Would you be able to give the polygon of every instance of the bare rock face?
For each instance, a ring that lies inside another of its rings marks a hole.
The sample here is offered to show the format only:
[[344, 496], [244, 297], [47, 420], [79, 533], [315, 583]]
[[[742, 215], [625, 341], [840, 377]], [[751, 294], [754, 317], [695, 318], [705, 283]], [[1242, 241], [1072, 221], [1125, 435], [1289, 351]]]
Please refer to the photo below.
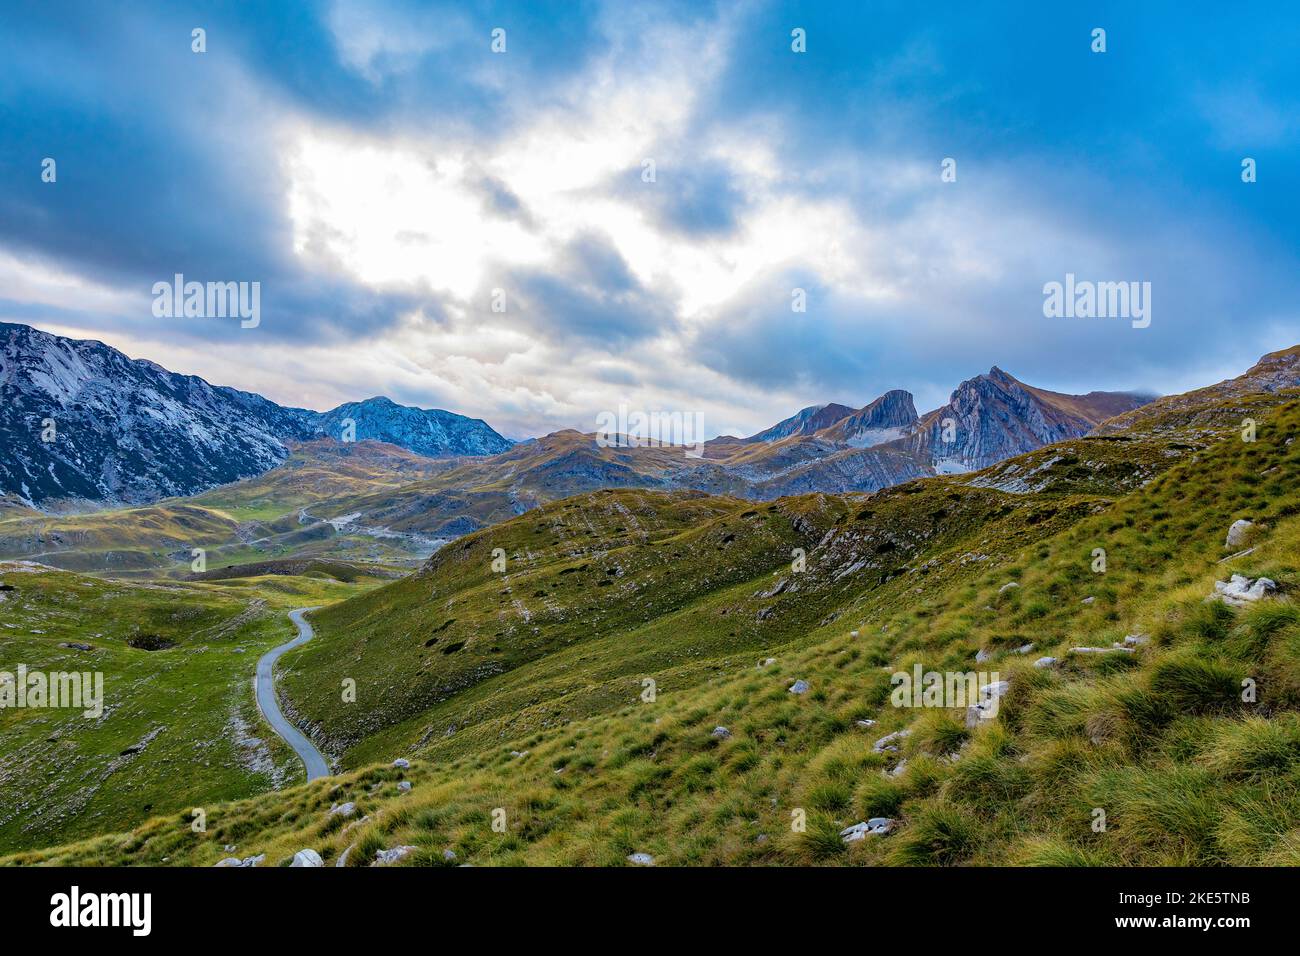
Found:
[[905, 390], [890, 390], [860, 410], [845, 418], [824, 432], [824, 437], [851, 447], [870, 447], [902, 437], [910, 432], [919, 422], [912, 395]]

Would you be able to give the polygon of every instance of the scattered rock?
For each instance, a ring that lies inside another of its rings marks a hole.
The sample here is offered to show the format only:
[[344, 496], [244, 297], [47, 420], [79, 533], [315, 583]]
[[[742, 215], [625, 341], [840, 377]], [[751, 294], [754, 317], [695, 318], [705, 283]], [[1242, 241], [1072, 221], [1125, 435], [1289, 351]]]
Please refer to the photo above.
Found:
[[1021, 655], [1025, 655], [1035, 650], [1036, 646], [1034, 643], [1028, 643], [1014, 649], [1013, 653]]
[[449, 849], [444, 849], [442, 856], [445, 861], [450, 862], [455, 861], [457, 857], [454, 851], [448, 848]]
[[416, 851], [417, 847], [409, 845], [402, 845], [389, 849], [383, 849], [376, 851], [376, 859], [372, 866], [386, 866], [400, 861]]
[[884, 772], [886, 777], [895, 778], [899, 776], [905, 771], [908, 762], [906, 758], [904, 758], [893, 768]]
[[710, 736], [717, 739], [729, 739], [732, 735], [729, 729], [724, 726], [719, 725], [714, 728]]
[[872, 719], [860, 719], [855, 722], [858, 727], [869, 728], [876, 725], [876, 721]]
[[1094, 603], [1096, 599], [1092, 595], [1081, 600], [1080, 604], [1089, 605]]
[[1150, 637], [1142, 635], [1135, 634], [1126, 636], [1123, 641], [1123, 646], [1136, 647], [1150, 643]]
[[404, 793], [408, 792], [412, 789], [412, 785], [410, 781], [401, 781], [398, 785], [399, 791]]
[[810, 688], [809, 684], [804, 679], [798, 679], [789, 688], [789, 693], [800, 694], [806, 694]]
[[265, 859], [265, 853], [242, 859], [235, 857], [230, 857], [223, 859], [214, 865], [217, 867], [255, 867], [262, 863]]
[[760, 622], [769, 619], [775, 610], [771, 607], [767, 607], [759, 610], [756, 616], [756, 620]]
[[893, 818], [876, 817], [849, 827], [841, 831], [840, 836], [845, 844], [863, 840], [868, 835], [886, 835], [892, 832], [896, 827], [896, 822]]
[[58, 645], [63, 648], [84, 651], [92, 651], [94, 648], [89, 644], [77, 642], [62, 642]]
[[1075, 654], [1103, 654], [1117, 652], [1133, 653], [1133, 648], [1128, 646], [1116, 644], [1109, 648], [1103, 647], [1093, 647], [1083, 646], [1070, 648], [1068, 653]]
[[344, 802], [346, 803], [332, 805], [327, 815], [331, 817], [338, 815], [347, 818], [352, 816], [356, 811], [355, 803], [351, 802]]
[[877, 753], [890, 752], [898, 752], [897, 742], [902, 740], [910, 736], [911, 732], [910, 728], [906, 728], [887, 735], [877, 740], [873, 746], [873, 751]]
[[511, 757], [518, 759], [526, 756], [531, 752], [527, 750], [522, 751], [511, 751]]
[[1009, 689], [1009, 681], [1002, 680], [985, 685], [979, 689], [979, 702], [968, 706], [966, 716], [966, 728], [973, 728], [977, 726], [980, 720], [989, 719], [996, 714], [998, 699], [1006, 694]]
[[296, 853], [290, 865], [291, 867], [323, 867], [324, 863], [318, 852], [313, 849], [303, 849]]
[[776, 658], [770, 657], [758, 663], [758, 668], [762, 669], [776, 663]]
[[1057, 659], [1055, 657], [1045, 656], [1034, 660], [1033, 667], [1040, 669], [1048, 668], [1057, 663]]
[[393, 762], [392, 767], [400, 769], [407, 769], [411, 766], [409, 760], [405, 758], [398, 758]]
[[356, 847], [357, 844], [354, 842], [345, 849], [336, 862], [335, 867], [341, 868], [346, 866], [347, 861], [351, 853]]
[[1017, 588], [1020, 586], [1018, 582], [1013, 581], [1007, 583], [1000, 587], [998, 593], [1000, 594], [1008, 590], [1008, 589]]
[[1210, 599], [1218, 599], [1232, 606], [1240, 607], [1259, 600], [1267, 595], [1276, 591], [1276, 584], [1270, 579], [1261, 577], [1253, 581], [1240, 574], [1233, 574], [1228, 582], [1214, 582], [1215, 593], [1210, 595]]
[[977, 651], [975, 658], [976, 663], [983, 663], [990, 659], [994, 654], [990, 651], [982, 648]]
[[650, 866], [654, 865], [654, 857], [648, 853], [640, 852], [636, 852], [628, 855], [627, 860], [635, 865]]
[[1250, 531], [1254, 526], [1252, 521], [1245, 519], [1238, 519], [1232, 523], [1228, 530], [1225, 541], [1225, 547], [1235, 547], [1241, 545], [1247, 537]]

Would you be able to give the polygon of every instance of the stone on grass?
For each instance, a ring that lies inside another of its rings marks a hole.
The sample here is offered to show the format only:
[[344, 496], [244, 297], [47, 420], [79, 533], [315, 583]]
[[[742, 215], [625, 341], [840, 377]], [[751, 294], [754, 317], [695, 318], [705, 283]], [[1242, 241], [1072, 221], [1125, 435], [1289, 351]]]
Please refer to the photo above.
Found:
[[313, 849], [304, 849], [297, 852], [294, 856], [290, 866], [293, 867], [323, 867], [324, 863], [318, 852]]
[[1035, 668], [1042, 669], [1051, 667], [1057, 662], [1056, 658], [1048, 656], [1043, 656], [1034, 661], [1033, 665]]
[[351, 817], [356, 811], [356, 807], [354, 802], [344, 802], [346, 803], [332, 805], [327, 815], [331, 817], [338, 815], [346, 818]]
[[1243, 543], [1246, 539], [1250, 530], [1254, 526], [1252, 521], [1245, 519], [1238, 519], [1232, 523], [1228, 530], [1225, 541], [1225, 547], [1235, 547]]
[[806, 694], [810, 688], [808, 682], [802, 679], [798, 679], [789, 688], [789, 693], [800, 694]]
[[1232, 606], [1240, 607], [1257, 601], [1276, 590], [1276, 584], [1270, 579], [1262, 577], [1252, 582], [1249, 578], [1239, 574], [1233, 574], [1228, 582], [1214, 582], [1215, 593], [1210, 595], [1210, 599], [1218, 599]]
[[402, 769], [406, 769], [410, 767], [410, 763], [408, 759], [404, 758], [397, 758], [392, 765], [395, 768]]
[[409, 845], [400, 845], [390, 849], [383, 849], [376, 851], [376, 859], [372, 866], [386, 866], [400, 861], [416, 851], [417, 847]]
[[398, 785], [398, 790], [404, 793], [409, 792], [412, 788], [412, 783], [409, 781], [402, 781]]
[[1008, 589], [1017, 588], [1020, 586], [1018, 582], [1013, 581], [1005, 584], [999, 588], [998, 593], [1000, 594], [1008, 590]]
[[877, 753], [890, 752], [898, 752], [897, 742], [911, 735], [911, 729], [906, 728], [887, 735], [876, 741], [873, 746], [873, 751]]
[[448, 848], [449, 849], [444, 849], [442, 856], [445, 861], [450, 862], [455, 861], [457, 857], [454, 851]]
[[978, 725], [980, 720], [990, 719], [996, 715], [998, 707], [997, 700], [1006, 694], [1009, 689], [1009, 681], [1002, 680], [985, 685], [978, 690], [979, 701], [968, 706], [966, 716], [966, 728], [973, 728]]
[[712, 738], [723, 739], [729, 739], [732, 735], [729, 729], [724, 726], [719, 725], [714, 728], [710, 735]]
[[636, 852], [628, 855], [627, 860], [635, 865], [650, 866], [654, 865], [654, 857], [648, 853], [640, 852]]
[[840, 835], [842, 840], [846, 844], [863, 840], [867, 835], [887, 835], [895, 829], [897, 823], [893, 818], [877, 817], [853, 825], [841, 831]]

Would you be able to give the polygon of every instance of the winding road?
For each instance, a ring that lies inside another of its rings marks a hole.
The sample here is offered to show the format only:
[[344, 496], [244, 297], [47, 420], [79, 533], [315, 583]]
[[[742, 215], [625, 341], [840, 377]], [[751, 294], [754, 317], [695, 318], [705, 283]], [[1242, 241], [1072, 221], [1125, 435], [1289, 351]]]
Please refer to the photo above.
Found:
[[314, 636], [313, 627], [302, 617], [306, 612], [317, 608], [300, 608], [290, 612], [289, 617], [298, 628], [298, 637], [273, 649], [261, 657], [257, 664], [255, 682], [256, 699], [260, 710], [272, 727], [294, 750], [302, 760], [306, 768], [308, 781], [330, 775], [328, 764], [323, 756], [311, 741], [286, 720], [280, 709], [274, 687], [274, 665], [284, 653], [305, 643]]

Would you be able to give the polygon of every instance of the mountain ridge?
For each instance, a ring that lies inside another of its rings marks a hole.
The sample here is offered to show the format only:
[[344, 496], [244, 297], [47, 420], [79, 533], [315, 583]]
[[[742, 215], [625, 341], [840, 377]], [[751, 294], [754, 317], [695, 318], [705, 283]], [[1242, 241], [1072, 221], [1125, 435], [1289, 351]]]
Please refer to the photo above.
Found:
[[100, 341], [68, 338], [20, 324], [0, 322], [0, 429], [10, 452], [0, 464], [0, 494], [10, 494], [29, 507], [72, 501], [137, 504], [190, 494], [269, 471], [289, 457], [288, 442], [342, 436], [344, 425], [351, 425], [349, 438], [385, 440], [430, 457], [500, 453], [513, 445], [483, 422], [442, 410], [412, 409], [382, 398], [350, 403], [325, 412], [280, 405], [255, 393], [211, 384], [197, 376], [171, 372], [149, 359], [133, 359]]

